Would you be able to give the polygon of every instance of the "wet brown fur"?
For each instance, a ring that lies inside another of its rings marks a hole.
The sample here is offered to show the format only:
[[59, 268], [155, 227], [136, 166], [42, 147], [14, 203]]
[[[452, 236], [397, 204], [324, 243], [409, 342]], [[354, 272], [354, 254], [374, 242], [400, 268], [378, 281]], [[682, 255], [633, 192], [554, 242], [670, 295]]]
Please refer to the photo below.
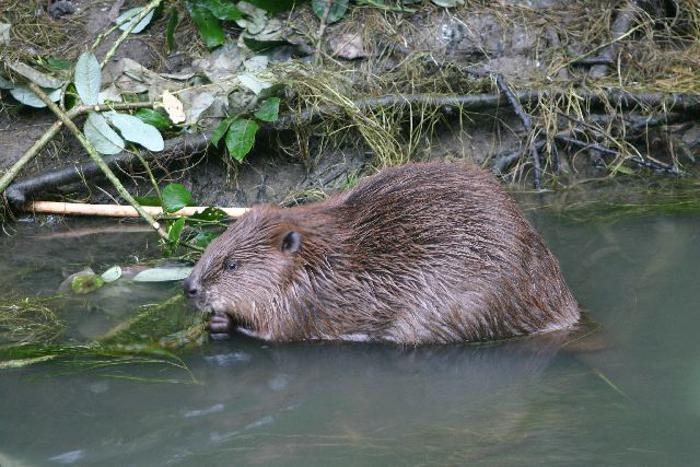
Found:
[[[429, 163], [390, 168], [360, 183], [356, 188], [320, 203], [285, 209], [265, 205], [254, 207], [208, 247], [187, 282], [198, 291], [193, 301], [198, 308], [228, 315], [234, 324], [257, 336], [274, 341], [293, 341], [311, 339], [386, 341], [408, 344], [443, 343], [498, 339], [571, 327], [579, 318], [579, 308], [563, 278], [555, 258], [493, 177], [477, 167], [461, 164]], [[289, 232], [299, 232], [301, 241], [298, 251], [284, 251], [283, 242]], [[227, 272], [223, 264], [235, 260], [239, 267]]]

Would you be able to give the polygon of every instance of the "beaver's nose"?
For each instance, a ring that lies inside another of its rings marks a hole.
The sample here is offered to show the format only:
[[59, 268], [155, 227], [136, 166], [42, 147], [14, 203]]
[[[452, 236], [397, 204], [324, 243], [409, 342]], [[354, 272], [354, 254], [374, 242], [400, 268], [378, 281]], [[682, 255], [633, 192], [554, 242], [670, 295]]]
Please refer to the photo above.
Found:
[[183, 287], [185, 293], [188, 298], [193, 298], [197, 296], [198, 292], [198, 290], [197, 285], [195, 281], [191, 276], [184, 280]]

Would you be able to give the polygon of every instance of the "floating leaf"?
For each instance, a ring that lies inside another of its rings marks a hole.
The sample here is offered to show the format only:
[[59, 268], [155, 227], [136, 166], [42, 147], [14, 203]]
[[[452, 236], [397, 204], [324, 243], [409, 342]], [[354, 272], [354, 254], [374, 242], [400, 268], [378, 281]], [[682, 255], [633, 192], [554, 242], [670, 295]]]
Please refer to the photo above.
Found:
[[162, 131], [170, 128], [174, 125], [167, 116], [160, 112], [156, 110], [145, 108], [137, 110], [134, 114], [134, 116], [139, 118], [144, 122], [157, 128]]
[[137, 7], [126, 11], [119, 16], [114, 22], [119, 25], [119, 29], [125, 31], [130, 29], [132, 34], [136, 34], [144, 30], [152, 20], [154, 12], [153, 9], [131, 29], [131, 27], [137, 20], [137, 16], [143, 11], [144, 7]]
[[229, 117], [220, 122], [220, 123], [215, 129], [212, 133], [211, 138], [211, 143], [213, 146], [217, 146], [219, 142], [229, 128], [235, 117]]
[[254, 115], [259, 119], [268, 122], [273, 122], [278, 120], [279, 114], [280, 98], [276, 97], [271, 97], [264, 100]]
[[101, 84], [101, 70], [98, 61], [92, 52], [84, 52], [78, 59], [75, 70], [74, 82], [79, 96], [83, 103], [87, 105], [97, 105], [99, 102], [99, 95]]
[[90, 112], [84, 126], [84, 133], [86, 137], [99, 153], [104, 154], [116, 154], [120, 152], [124, 149], [124, 141], [108, 124], [103, 116], [94, 112]]
[[198, 5], [207, 9], [217, 18], [221, 20], [228, 20], [233, 21], [243, 17], [243, 12], [239, 9], [229, 0], [199, 0]]
[[169, 52], [175, 51], [176, 47], [175, 39], [174, 34], [176, 28], [179, 23], [179, 17], [177, 9], [173, 6], [170, 10], [170, 14], [166, 28], [166, 45]]
[[260, 126], [254, 121], [246, 119], [236, 119], [230, 126], [225, 138], [226, 145], [230, 155], [239, 162], [243, 161], [254, 145], [256, 133]]
[[200, 35], [205, 44], [209, 48], [216, 47], [224, 43], [225, 37], [223, 29], [217, 18], [207, 9], [199, 6], [195, 6], [190, 9], [190, 16], [195, 24]]
[[43, 88], [48, 88], [53, 89], [61, 87], [64, 83], [64, 81], [53, 77], [45, 73], [41, 72], [22, 62], [14, 61], [7, 61], [7, 67], [34, 83]]
[[[38, 108], [46, 107], [46, 105], [35, 93], [25, 86], [21, 85], [18, 85], [9, 89], [10, 94], [18, 101], [23, 104], [33, 107]], [[62, 90], [61, 88], [53, 90], [44, 90], [47, 94], [51, 101], [56, 102], [61, 99]]]
[[336, 22], [343, 18], [347, 10], [349, 1], [347, 0], [312, 0], [312, 9], [319, 19], [323, 19], [324, 16], [329, 4], [331, 5], [326, 18], [326, 23], [329, 24]]
[[165, 89], [162, 96], [162, 102], [164, 110], [166, 111], [171, 121], [175, 124], [181, 123], [186, 120], [186, 115], [184, 111], [184, 106], [182, 102], [175, 96], [171, 93]]
[[102, 277], [90, 272], [90, 273], [87, 272], [76, 275], [73, 278], [70, 285], [73, 292], [81, 295], [93, 292], [103, 286], [105, 282]]
[[122, 270], [120, 266], [116, 265], [103, 272], [100, 276], [104, 281], [106, 283], [110, 283], [115, 281], [119, 279], [122, 275]]
[[193, 268], [191, 267], [174, 267], [172, 268], [154, 268], [143, 271], [134, 277], [132, 281], [139, 282], [162, 282], [183, 280], [189, 276]]
[[151, 151], [162, 151], [164, 148], [164, 141], [158, 129], [151, 125], [144, 122], [137, 117], [131, 115], [114, 112], [105, 112], [104, 114], [110, 121], [120, 132], [123, 138], [136, 143]]
[[179, 210], [190, 204], [192, 200], [192, 195], [182, 184], [176, 183], [170, 183], [162, 191], [161, 195], [164, 209], [168, 212], [174, 212]]

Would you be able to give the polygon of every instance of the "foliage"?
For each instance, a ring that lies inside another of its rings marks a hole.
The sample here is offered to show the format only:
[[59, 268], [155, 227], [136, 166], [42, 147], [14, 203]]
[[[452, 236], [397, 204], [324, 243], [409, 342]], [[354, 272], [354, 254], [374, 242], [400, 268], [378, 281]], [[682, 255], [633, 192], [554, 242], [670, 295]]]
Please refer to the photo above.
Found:
[[184, 306], [182, 294], [178, 294], [159, 304], [141, 307], [130, 319], [120, 323], [104, 335], [94, 341], [82, 343], [68, 342], [56, 342], [56, 338], [63, 332], [64, 324], [46, 304], [56, 301], [58, 297], [43, 299], [25, 299], [18, 301], [3, 299], [0, 303], [0, 337], [5, 343], [0, 349], [0, 369], [13, 369], [44, 362], [53, 361], [83, 369], [98, 368], [106, 364], [111, 366], [135, 363], [150, 363], [173, 366], [187, 371], [183, 361], [171, 350], [201, 345], [207, 338], [204, 316], [192, 313]]

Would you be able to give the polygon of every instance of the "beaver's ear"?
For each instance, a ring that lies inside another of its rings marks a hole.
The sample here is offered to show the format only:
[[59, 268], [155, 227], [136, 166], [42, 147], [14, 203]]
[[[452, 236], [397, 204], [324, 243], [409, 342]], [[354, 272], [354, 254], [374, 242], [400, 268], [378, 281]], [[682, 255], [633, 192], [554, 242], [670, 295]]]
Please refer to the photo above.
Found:
[[300, 232], [294, 231], [289, 231], [284, 237], [281, 244], [281, 251], [287, 253], [294, 253], [298, 252], [301, 248], [302, 242], [302, 237]]

